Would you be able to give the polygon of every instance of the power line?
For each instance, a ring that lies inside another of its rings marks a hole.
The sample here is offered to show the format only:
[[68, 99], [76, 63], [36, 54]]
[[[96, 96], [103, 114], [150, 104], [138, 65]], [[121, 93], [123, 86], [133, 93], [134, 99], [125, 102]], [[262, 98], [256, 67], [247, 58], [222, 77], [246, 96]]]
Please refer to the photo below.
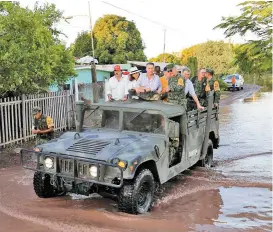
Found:
[[105, 1], [99, 1], [102, 2], [113, 7], [121, 10], [131, 14], [137, 16], [153, 23], [164, 27], [165, 29], [167, 28], [171, 30], [176, 30], [172, 28], [163, 24], [150, 19], [141, 15], [139, 15], [130, 11], [114, 5]]

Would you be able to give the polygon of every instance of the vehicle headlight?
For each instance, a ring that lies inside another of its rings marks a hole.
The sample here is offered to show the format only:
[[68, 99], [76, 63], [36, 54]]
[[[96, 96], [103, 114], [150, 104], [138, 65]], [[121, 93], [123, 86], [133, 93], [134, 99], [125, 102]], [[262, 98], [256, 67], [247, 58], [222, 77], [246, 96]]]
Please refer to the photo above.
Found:
[[92, 166], [89, 168], [90, 174], [92, 177], [97, 177], [98, 173], [97, 175], [98, 169], [96, 166]]
[[44, 164], [45, 162], [45, 167], [49, 169], [53, 168], [54, 163], [52, 158], [48, 157], [46, 159], [45, 157]]

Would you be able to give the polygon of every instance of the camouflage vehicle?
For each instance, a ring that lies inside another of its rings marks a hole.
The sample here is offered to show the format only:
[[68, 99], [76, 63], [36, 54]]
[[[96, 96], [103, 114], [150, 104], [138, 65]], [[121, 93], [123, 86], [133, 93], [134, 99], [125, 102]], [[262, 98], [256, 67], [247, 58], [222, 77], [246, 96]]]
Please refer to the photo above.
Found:
[[212, 96], [208, 108], [201, 112], [197, 111], [185, 112], [184, 108], [176, 105], [155, 101], [132, 100], [125, 102], [108, 102], [87, 106], [78, 101], [76, 106], [77, 116], [77, 131], [65, 133], [57, 139], [38, 146], [33, 151], [21, 149], [21, 163], [23, 167], [35, 171], [33, 182], [35, 193], [42, 198], [64, 195], [69, 192], [85, 195], [96, 193], [106, 196], [110, 194], [118, 197], [118, 207], [120, 211], [135, 214], [140, 214], [148, 212], [152, 205], [156, 183], [163, 184], [183, 171], [196, 164], [206, 167], [211, 167], [213, 156], [213, 148], [217, 148], [219, 143], [218, 122], [218, 110], [212, 108]]

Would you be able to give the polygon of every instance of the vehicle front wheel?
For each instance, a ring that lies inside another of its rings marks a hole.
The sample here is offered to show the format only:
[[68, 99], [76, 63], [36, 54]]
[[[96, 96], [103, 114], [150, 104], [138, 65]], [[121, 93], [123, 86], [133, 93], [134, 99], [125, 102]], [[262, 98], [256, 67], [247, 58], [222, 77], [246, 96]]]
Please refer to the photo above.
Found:
[[57, 195], [54, 190], [54, 188], [50, 183], [50, 177], [48, 174], [44, 174], [40, 172], [36, 171], [38, 172], [35, 172], [33, 180], [33, 184], [34, 190], [37, 196], [41, 198], [47, 198], [54, 197]]
[[118, 202], [118, 207], [120, 211], [133, 214], [143, 214], [149, 211], [151, 208], [154, 196], [155, 186], [154, 178], [153, 175], [150, 170], [146, 169], [143, 169], [136, 177], [133, 182], [125, 182], [119, 193]]

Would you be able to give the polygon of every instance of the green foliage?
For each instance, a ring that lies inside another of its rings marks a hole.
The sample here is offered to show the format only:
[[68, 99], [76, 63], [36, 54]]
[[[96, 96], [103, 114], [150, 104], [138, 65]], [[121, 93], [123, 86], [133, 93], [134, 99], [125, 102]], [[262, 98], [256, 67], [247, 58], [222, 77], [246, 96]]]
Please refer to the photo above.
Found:
[[60, 32], [53, 26], [61, 19], [62, 13], [56, 9], [55, 5], [46, 4], [42, 6], [35, 5], [34, 10], [22, 8], [18, 3], [8, 2], [0, 2], [0, 35], [0, 66], [2, 70], [0, 74], [0, 96], [4, 96], [10, 93], [16, 95], [24, 93], [34, 93], [48, 90], [49, 86], [55, 83], [62, 83], [66, 81], [69, 76], [75, 75], [74, 67], [74, 63], [71, 51], [64, 46], [59, 39]]
[[196, 52], [198, 45], [193, 45], [195, 46], [192, 46], [183, 50], [179, 53], [181, 53], [181, 62], [179, 62], [183, 65], [186, 65], [188, 61], [189, 56], [190, 57], [192, 57], [196, 56]]
[[192, 76], [197, 76], [198, 66], [197, 57], [188, 57], [187, 63], [187, 67], [189, 67], [191, 71]]
[[225, 29], [224, 33], [226, 37], [230, 37], [237, 34], [244, 36], [247, 34], [252, 34], [257, 38], [254, 40], [250, 40], [245, 44], [238, 47], [236, 51], [235, 63], [240, 66], [241, 70], [246, 73], [255, 71], [259, 73], [266, 72], [272, 70], [272, 7], [272, 1], [246, 1], [238, 5], [242, 7], [241, 10], [241, 15], [236, 17], [237, 16], [223, 17], [222, 20], [223, 22], [215, 27], [215, 29]]
[[187, 65], [188, 63], [188, 59], [191, 57], [196, 57], [196, 58], [198, 62], [198, 68], [210, 68], [214, 69], [216, 75], [228, 74], [235, 71], [232, 65], [233, 55], [233, 49], [232, 44], [226, 43], [222, 41], [208, 41], [208, 42], [195, 45], [189, 48], [184, 49], [182, 52], [182, 64]]
[[225, 90], [228, 86], [224, 81], [222, 78], [217, 78], [217, 79], [219, 83], [220, 88], [221, 90]]
[[90, 33], [86, 32], [82, 32], [80, 33], [79, 33], [76, 39], [74, 44], [72, 45], [73, 47], [73, 55], [76, 57], [80, 57], [78, 58], [88, 55], [92, 56], [92, 48], [91, 37]]
[[98, 19], [95, 25], [93, 30], [95, 50], [95, 55], [99, 60], [99, 62], [103, 64], [116, 63], [126, 63], [127, 60], [131, 60], [146, 61], [146, 57], [144, 54], [144, 47], [140, 33], [136, 27], [135, 23], [127, 20], [123, 17], [115, 15], [106, 15]]
[[180, 64], [180, 60], [179, 57], [178, 57], [173, 54], [166, 53], [164, 54], [161, 54], [156, 57], [154, 57], [148, 60], [151, 62], [163, 62], [164, 58], [164, 55], [165, 55], [165, 62], [168, 63]]

